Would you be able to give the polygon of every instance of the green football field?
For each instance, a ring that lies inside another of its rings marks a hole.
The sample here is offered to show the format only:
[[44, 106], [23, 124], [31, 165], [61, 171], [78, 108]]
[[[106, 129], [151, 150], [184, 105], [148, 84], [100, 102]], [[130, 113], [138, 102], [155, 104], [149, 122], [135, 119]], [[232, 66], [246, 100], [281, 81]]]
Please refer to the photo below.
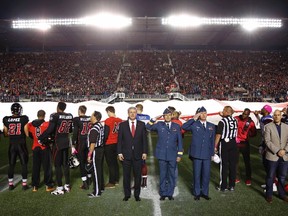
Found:
[[[18, 183], [15, 190], [11, 191], [5, 190], [0, 193], [0, 216], [9, 215], [101, 215], [109, 216], [112, 215], [146, 215], [209, 215], [267, 215], [271, 216], [283, 214], [287, 214], [288, 208], [288, 204], [277, 198], [276, 192], [272, 204], [267, 204], [264, 198], [264, 193], [260, 186], [264, 183], [265, 175], [257, 148], [259, 141], [259, 136], [251, 140], [251, 161], [253, 170], [252, 185], [248, 187], [245, 183], [243, 162], [241, 157], [240, 164], [242, 178], [240, 183], [236, 185], [236, 192], [219, 192], [214, 189], [219, 181], [219, 167], [212, 162], [210, 186], [210, 196], [213, 200], [207, 201], [203, 199], [199, 201], [194, 201], [191, 191], [192, 177], [192, 163], [188, 158], [187, 154], [184, 155], [182, 161], [178, 164], [179, 172], [178, 182], [175, 192], [175, 201], [164, 200], [160, 202], [158, 192], [158, 165], [153, 156], [153, 148], [149, 148], [151, 152], [147, 161], [149, 171], [148, 180], [148, 189], [142, 190], [141, 193], [142, 202], [136, 202], [133, 198], [126, 202], [122, 201], [123, 196], [122, 177], [120, 180], [120, 185], [113, 189], [106, 189], [102, 196], [98, 198], [90, 199], [87, 197], [87, 193], [92, 191], [82, 191], [79, 187], [81, 184], [79, 169], [71, 170], [71, 182], [72, 188], [71, 192], [61, 196], [53, 196], [46, 192], [44, 186], [40, 187], [38, 192], [32, 192], [32, 189], [27, 191], [22, 191], [21, 183]], [[6, 138], [1, 137], [0, 152], [0, 191], [7, 185], [7, 167], [8, 159], [7, 154], [8, 144]], [[187, 134], [184, 140], [186, 153], [191, 139], [191, 135]], [[30, 156], [29, 165], [29, 184], [31, 181], [32, 159]], [[21, 173], [20, 164], [17, 162], [16, 174]], [[157, 139], [155, 134], [151, 134], [154, 147]], [[107, 168], [105, 163], [105, 178], [107, 182]], [[122, 168], [120, 164], [120, 173], [122, 173]], [[31, 145], [29, 141], [29, 149]]]

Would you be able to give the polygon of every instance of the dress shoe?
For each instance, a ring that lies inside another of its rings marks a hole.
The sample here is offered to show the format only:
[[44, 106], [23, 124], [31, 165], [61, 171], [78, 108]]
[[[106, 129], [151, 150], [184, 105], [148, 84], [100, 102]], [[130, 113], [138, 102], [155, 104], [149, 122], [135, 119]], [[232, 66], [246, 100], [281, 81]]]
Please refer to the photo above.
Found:
[[235, 190], [235, 188], [233, 187], [229, 187], [229, 191], [234, 192]]
[[286, 196], [285, 196], [281, 198], [284, 202], [288, 202], [288, 197]]
[[224, 189], [218, 186], [216, 186], [216, 190], [221, 191], [219, 192], [224, 192], [228, 190], [226, 189]]
[[141, 198], [139, 197], [135, 197], [135, 201], [141, 201]]
[[174, 200], [174, 197], [172, 196], [168, 196], [169, 201], [170, 200]]
[[206, 200], [210, 200], [212, 199], [208, 196], [206, 195], [202, 195], [200, 196]]
[[123, 201], [128, 201], [130, 197], [131, 196], [125, 196], [123, 199]]
[[165, 196], [161, 196], [159, 200], [162, 201], [164, 201], [166, 197]]
[[268, 203], [271, 204], [272, 202], [272, 197], [267, 197], [265, 198]]
[[199, 201], [200, 200], [200, 196], [195, 196], [194, 199], [195, 201]]

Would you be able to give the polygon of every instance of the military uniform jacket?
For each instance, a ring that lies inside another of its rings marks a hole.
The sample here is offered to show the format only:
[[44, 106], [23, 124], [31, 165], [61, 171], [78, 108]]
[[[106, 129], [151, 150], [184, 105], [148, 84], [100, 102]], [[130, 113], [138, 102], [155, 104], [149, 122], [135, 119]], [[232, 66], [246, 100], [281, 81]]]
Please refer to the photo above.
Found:
[[209, 122], [206, 122], [206, 129], [199, 120], [195, 121], [194, 119], [190, 119], [190, 120], [183, 124], [182, 129], [193, 132], [192, 133], [192, 140], [189, 149], [189, 156], [193, 158], [202, 159], [211, 159], [211, 158], [214, 154], [215, 131], [215, 125]]
[[169, 161], [175, 161], [177, 157], [181, 157], [183, 154], [183, 144], [180, 126], [176, 123], [172, 122], [171, 123], [169, 130], [165, 122], [160, 121], [154, 124], [150, 121], [146, 125], [147, 130], [154, 131], [158, 132], [158, 139], [155, 152], [155, 156], [157, 159]]

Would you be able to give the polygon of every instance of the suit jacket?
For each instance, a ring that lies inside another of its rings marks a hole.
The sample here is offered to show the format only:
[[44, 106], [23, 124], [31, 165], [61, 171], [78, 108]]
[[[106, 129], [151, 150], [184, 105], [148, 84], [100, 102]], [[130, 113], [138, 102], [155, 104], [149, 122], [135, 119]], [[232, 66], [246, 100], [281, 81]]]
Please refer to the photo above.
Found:
[[168, 129], [166, 124], [164, 122], [160, 121], [154, 124], [150, 122], [146, 124], [146, 128], [151, 131], [157, 131], [158, 135], [158, 139], [155, 152], [155, 157], [158, 159], [170, 161], [176, 161], [177, 156], [178, 157], [182, 157], [183, 151], [183, 144], [180, 126], [177, 123], [171, 122], [171, 127]]
[[124, 158], [128, 160], [132, 159], [133, 155], [136, 160], [142, 159], [142, 154], [147, 154], [148, 150], [147, 136], [146, 132], [145, 123], [141, 122], [142, 121], [137, 121], [136, 126], [135, 134], [133, 138], [129, 125], [129, 121], [128, 120], [119, 124], [118, 139], [117, 146], [117, 150], [118, 154], [123, 154]]
[[[264, 137], [267, 148], [266, 157], [267, 160], [273, 161], [277, 161], [279, 158], [279, 156], [277, 154], [278, 151], [282, 149], [284, 149], [287, 153], [288, 151], [288, 125], [281, 123], [281, 139], [280, 139], [276, 126], [274, 122], [272, 122], [264, 126]], [[286, 153], [283, 157], [284, 161], [286, 161], [288, 160], [288, 156]]]
[[189, 149], [189, 156], [194, 158], [201, 159], [211, 159], [211, 158], [214, 154], [215, 131], [215, 125], [209, 122], [206, 122], [206, 128], [204, 128], [202, 124], [199, 120], [195, 121], [194, 119], [190, 119], [190, 120], [183, 124], [182, 129], [193, 132], [192, 133], [192, 140]]

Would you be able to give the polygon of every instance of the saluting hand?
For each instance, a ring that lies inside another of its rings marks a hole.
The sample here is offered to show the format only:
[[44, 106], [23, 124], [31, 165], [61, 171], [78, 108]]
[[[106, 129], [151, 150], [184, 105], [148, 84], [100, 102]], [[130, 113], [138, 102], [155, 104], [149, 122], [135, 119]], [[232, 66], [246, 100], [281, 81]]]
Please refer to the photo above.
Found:
[[121, 162], [122, 160], [123, 162], [124, 158], [123, 154], [118, 154], [118, 158]]

